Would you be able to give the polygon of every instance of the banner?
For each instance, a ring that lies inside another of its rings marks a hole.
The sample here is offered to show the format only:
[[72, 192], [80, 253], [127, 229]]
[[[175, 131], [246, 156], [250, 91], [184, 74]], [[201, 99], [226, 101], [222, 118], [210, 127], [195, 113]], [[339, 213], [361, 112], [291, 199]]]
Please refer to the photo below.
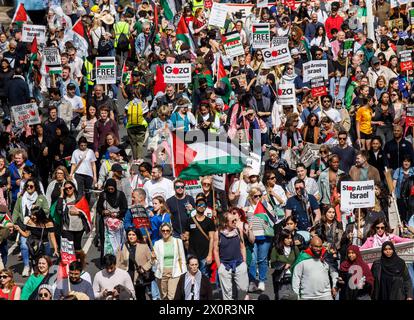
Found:
[[29, 42], [29, 43], [33, 42], [35, 36], [36, 36], [37, 42], [40, 44], [45, 44], [46, 42], [46, 26], [40, 25], [32, 25], [24, 24], [22, 28], [22, 42]]
[[[409, 242], [394, 244], [397, 255], [401, 258], [407, 263], [409, 263], [414, 262], [414, 241], [409, 241]], [[382, 247], [375, 247], [377, 248], [364, 249], [360, 250], [361, 256], [365, 263], [372, 263], [375, 261], [380, 259], [382, 254]]]
[[222, 4], [214, 2], [211, 11], [208, 24], [214, 26], [216, 26], [220, 28], [224, 28], [227, 15], [227, 6], [224, 4]]
[[226, 174], [219, 174], [217, 175], [213, 175], [213, 187], [218, 190], [225, 191], [226, 181]]
[[375, 194], [374, 183], [373, 179], [368, 181], [343, 181], [341, 184], [341, 192], [340, 190], [341, 198], [341, 210], [359, 208], [369, 208], [374, 207], [375, 203]]
[[115, 57], [96, 57], [95, 63], [96, 71], [96, 84], [115, 84], [116, 82], [116, 66]]
[[66, 231], [63, 231], [61, 238], [61, 248], [60, 252], [61, 256], [61, 262], [65, 265], [69, 264], [73, 261], [76, 261], [76, 257], [74, 248], [74, 244], [73, 237], [71, 233]]
[[184, 182], [186, 186], [186, 194], [190, 195], [191, 196], [195, 199], [197, 195], [198, 194], [203, 192], [203, 190], [201, 184], [199, 180], [186, 180]]
[[49, 47], [51, 48], [44, 48], [43, 53], [44, 58], [45, 60], [45, 64], [48, 66], [61, 66], [61, 59], [59, 51], [59, 49], [54, 47]]
[[403, 50], [405, 51], [400, 51], [400, 65], [401, 71], [408, 71], [413, 69], [412, 50]]
[[327, 95], [327, 88], [325, 84], [324, 78], [320, 77], [312, 79], [311, 80], [311, 93], [313, 97], [320, 97], [326, 95]]
[[252, 25], [252, 47], [255, 49], [262, 49], [269, 48], [270, 46], [270, 27], [268, 23], [256, 23]]
[[222, 42], [225, 49], [226, 53], [229, 57], [234, 58], [245, 54], [241, 41], [240, 35], [238, 31], [234, 31], [224, 34], [222, 37]]
[[313, 60], [303, 64], [303, 81], [304, 83], [308, 82], [312, 79], [320, 77], [322, 77], [327, 80], [328, 78], [328, 62], [325, 60]]
[[300, 158], [300, 162], [304, 164], [306, 166], [304, 167], [309, 167], [312, 163], [320, 157], [319, 151], [321, 146], [321, 145], [310, 143], [306, 143], [302, 151]]
[[132, 221], [135, 228], [145, 228], [150, 229], [151, 227], [149, 217], [146, 210], [144, 206], [139, 205], [135, 205], [130, 208], [129, 209], [132, 217]]
[[165, 83], [191, 83], [191, 64], [168, 64], [164, 65], [164, 79]]
[[[411, 104], [406, 107], [406, 126], [409, 127], [414, 127], [414, 105]], [[407, 132], [407, 129], [406, 130]]]
[[287, 63], [291, 62], [291, 57], [290, 52], [288, 46], [288, 37], [274, 37], [272, 40], [272, 47], [268, 49], [262, 51], [266, 67], [270, 67]]
[[268, 5], [268, 0], [257, 0], [257, 8], [261, 8], [269, 6]]
[[290, 83], [289, 84], [285, 84], [279, 83], [277, 91], [277, 101], [279, 105], [296, 105], [295, 85]]
[[41, 123], [38, 111], [38, 107], [36, 103], [30, 103], [28, 104], [18, 105], [11, 107], [11, 111], [13, 115], [15, 126], [21, 128], [23, 127], [25, 123], [29, 125], [32, 125]]

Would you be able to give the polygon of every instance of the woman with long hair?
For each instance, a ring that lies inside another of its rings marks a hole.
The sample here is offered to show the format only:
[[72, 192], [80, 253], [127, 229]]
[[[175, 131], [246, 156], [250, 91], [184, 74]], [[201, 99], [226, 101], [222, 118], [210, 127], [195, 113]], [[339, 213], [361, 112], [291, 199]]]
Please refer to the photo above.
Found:
[[319, 236], [324, 243], [324, 246], [330, 249], [331, 253], [335, 254], [339, 251], [341, 243], [343, 232], [342, 223], [336, 219], [336, 210], [334, 206], [328, 205], [322, 214], [320, 222], [316, 226], [312, 228], [311, 234]]
[[357, 144], [360, 146], [361, 150], [370, 150], [371, 145], [370, 145], [373, 132], [372, 124], [373, 111], [370, 104], [369, 99], [361, 98], [360, 100], [361, 104], [356, 113], [355, 120], [356, 126], [357, 140]]
[[331, 45], [329, 39], [326, 34], [325, 28], [323, 25], [319, 25], [316, 29], [315, 36], [310, 43], [311, 47], [315, 46], [321, 48], [326, 56], [327, 56], [331, 47]]
[[381, 258], [373, 263], [371, 270], [374, 278], [374, 283], [373, 300], [387, 301], [388, 300], [413, 300], [413, 287], [405, 261], [398, 256], [393, 241], [385, 241], [381, 247]]
[[40, 286], [44, 284], [49, 284], [50, 276], [49, 271], [53, 263], [49, 256], [42, 256], [37, 259], [35, 270], [34, 268], [34, 273], [30, 275], [30, 276], [25, 283], [22, 289], [20, 300], [38, 300], [38, 291]]
[[151, 269], [153, 260], [152, 258], [151, 251], [145, 242], [142, 234], [139, 229], [131, 228], [126, 231], [127, 239], [125, 243], [118, 252], [117, 259], [117, 267], [127, 271], [129, 274], [134, 285], [136, 300], [146, 300], [145, 294], [147, 287], [150, 289], [150, 283], [146, 283], [143, 274]]
[[379, 75], [377, 78], [376, 82], [375, 91], [375, 96], [378, 101], [381, 101], [381, 95], [385, 92], [387, 91], [387, 82], [384, 76], [383, 75]]
[[152, 200], [153, 205], [152, 210], [149, 210], [149, 213], [151, 225], [151, 230], [154, 230], [151, 235], [151, 239], [153, 243], [161, 238], [160, 234], [158, 231], [162, 223], [171, 223], [171, 215], [165, 200], [163, 196], [155, 196]]
[[402, 126], [406, 125], [405, 124], [405, 118], [404, 105], [403, 105], [401, 92], [399, 90], [391, 89], [389, 91], [391, 103], [395, 113], [394, 120], [394, 124], [399, 124]]
[[68, 163], [65, 160], [70, 158], [73, 152], [76, 148], [76, 139], [70, 134], [69, 130], [65, 124], [62, 124], [57, 126], [56, 130], [56, 134], [57, 138], [54, 143], [51, 151], [51, 156], [54, 157], [54, 168], [60, 165], [65, 166], [69, 171], [69, 166], [65, 165]]
[[86, 138], [88, 143], [88, 148], [93, 149], [94, 135], [94, 130], [95, 122], [98, 120], [96, 114], [97, 110], [95, 106], [91, 105], [87, 107], [86, 111], [86, 115], [82, 116], [76, 130], [80, 131], [77, 137], [78, 139], [82, 136]]
[[55, 170], [52, 175], [52, 180], [48, 185], [45, 196], [48, 201], [50, 207], [54, 206], [53, 205], [58, 199], [61, 193], [61, 189], [63, 185], [66, 181], [72, 181], [75, 185], [77, 188], [76, 180], [70, 178], [68, 170], [63, 166], [58, 166]]
[[[346, 257], [340, 266], [339, 271], [338, 286], [339, 284], [339, 300], [372, 300], [370, 298], [374, 284], [374, 278], [368, 265], [363, 260], [358, 246], [350, 245], [346, 251]], [[355, 277], [355, 271], [358, 276], [359, 277]]]
[[376, 126], [375, 134], [381, 137], [383, 146], [387, 142], [393, 139], [393, 126], [395, 115], [395, 111], [393, 106], [390, 100], [390, 94], [385, 91], [380, 95], [379, 100], [375, 108], [374, 113], [375, 114], [372, 120], [372, 124]]
[[13, 276], [13, 271], [10, 269], [4, 269], [0, 270], [0, 299], [11, 300], [20, 300], [21, 292], [21, 291], [20, 287], [16, 285]]
[[319, 120], [318, 116], [314, 113], [310, 113], [307, 117], [304, 125], [301, 130], [303, 135], [304, 143], [309, 142], [309, 143], [318, 144], [319, 137], [320, 131], [319, 126], [318, 124]]
[[253, 58], [250, 64], [251, 67], [256, 74], [258, 74], [263, 66], [264, 62], [264, 60], [263, 53], [261, 49], [257, 49], [259, 50], [256, 50], [253, 56]]

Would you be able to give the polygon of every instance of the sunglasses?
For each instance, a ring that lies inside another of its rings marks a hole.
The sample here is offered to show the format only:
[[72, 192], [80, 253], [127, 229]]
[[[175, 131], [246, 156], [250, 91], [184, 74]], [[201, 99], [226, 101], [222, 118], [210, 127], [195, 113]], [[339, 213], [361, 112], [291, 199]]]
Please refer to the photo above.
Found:
[[169, 233], [172, 231], [168, 229], [165, 229], [160, 231], [163, 233]]
[[237, 219], [234, 219], [230, 221], [230, 223], [234, 223], [237, 222]]
[[50, 294], [46, 293], [42, 294], [44, 293], [39, 293], [39, 297], [42, 298], [46, 298], [50, 297]]
[[377, 226], [376, 229], [379, 230], [385, 230], [385, 227]]
[[64, 190], [73, 190], [73, 187], [65, 187]]
[[254, 195], [253, 197], [254, 199], [258, 199], [258, 198], [262, 197], [262, 194], [258, 195]]
[[0, 275], [0, 279], [6, 279], [10, 276], [7, 275]]
[[206, 186], [210, 186], [212, 184], [210, 183], [204, 183], [201, 185]]
[[338, 140], [342, 140], [344, 141], [348, 138], [345, 138], [341, 137], [343, 138], [339, 137]]
[[297, 191], [303, 189], [300, 187], [295, 187], [296, 192]]
[[186, 187], [183, 185], [177, 185], [176, 184], [175, 189], [183, 189]]
[[205, 208], [206, 206], [206, 204], [204, 203], [200, 203], [202, 204], [197, 204], [196, 206], [201, 208]]

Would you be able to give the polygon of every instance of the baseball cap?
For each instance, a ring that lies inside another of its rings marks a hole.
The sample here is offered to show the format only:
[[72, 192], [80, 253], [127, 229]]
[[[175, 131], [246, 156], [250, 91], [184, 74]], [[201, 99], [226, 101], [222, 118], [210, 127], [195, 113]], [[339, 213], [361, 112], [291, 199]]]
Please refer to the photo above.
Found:
[[373, 58], [372, 56], [371, 63], [371, 64], [375, 64], [380, 63], [379, 59], [375, 56]]
[[109, 153], [119, 153], [121, 151], [118, 147], [114, 146], [109, 147], [107, 150]]
[[112, 171], [120, 172], [125, 170], [124, 169], [124, 168], [118, 163], [116, 163], [112, 165], [111, 170]]
[[206, 197], [203, 193], [199, 193], [198, 195], [197, 193], [196, 200], [195, 202], [197, 203], [202, 201], [203, 202], [207, 202], [207, 198]]

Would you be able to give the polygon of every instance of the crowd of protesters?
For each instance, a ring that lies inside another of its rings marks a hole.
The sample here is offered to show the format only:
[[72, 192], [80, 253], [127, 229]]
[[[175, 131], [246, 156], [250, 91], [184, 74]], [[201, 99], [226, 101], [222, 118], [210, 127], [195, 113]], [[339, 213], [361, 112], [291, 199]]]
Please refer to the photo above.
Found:
[[[12, 23], [0, 29], [0, 97], [2, 120], [0, 127], [0, 298], [8, 300], [148, 300], [249, 300], [253, 294], [272, 291], [271, 300], [413, 300], [414, 269], [412, 261], [398, 257], [398, 245], [414, 239], [414, 108], [414, 77], [413, 73], [414, 15], [412, 4], [374, 0], [370, 9], [365, 0], [329, 1], [278, 1], [260, 6], [255, 1], [139, 0], [54, 0], [46, 1], [18, 1]], [[170, 150], [172, 133], [190, 135], [196, 131], [208, 140], [213, 136], [227, 136], [227, 142], [240, 145], [260, 157], [259, 169], [248, 162], [241, 173], [227, 173], [223, 190], [216, 188], [214, 176], [201, 176], [190, 183], [176, 175]], [[291, 62], [268, 67], [262, 49], [253, 48], [253, 24], [268, 24], [271, 44], [274, 37], [287, 37]], [[370, 208], [344, 210], [341, 205], [341, 186], [347, 181], [371, 181], [375, 182], [375, 205]], [[327, 60], [328, 71], [323, 94], [315, 94], [312, 83], [304, 80], [304, 63]], [[96, 57], [116, 57], [116, 83], [97, 84]], [[174, 63], [191, 63], [191, 83], [164, 83], [165, 66]], [[17, 125], [14, 106], [33, 103], [39, 112], [39, 123]], [[92, 261], [82, 245], [91, 234], [100, 254], [98, 274], [90, 275], [86, 267]], [[245, 53], [234, 58], [225, 50], [223, 34], [237, 32]], [[46, 26], [45, 41], [23, 42], [23, 26], [30, 24]], [[213, 4], [229, 6], [223, 29], [209, 23]], [[57, 48], [62, 62], [56, 75], [45, 62], [44, 48]], [[282, 104], [281, 84], [294, 85], [294, 104]], [[379, 260], [364, 262], [364, 249], [380, 248]], [[301, 161], [308, 147], [318, 151], [311, 161]], [[61, 270], [70, 243], [74, 258]], [[411, 52], [411, 66], [402, 62], [400, 52]], [[12, 267], [10, 254], [22, 262]]]

